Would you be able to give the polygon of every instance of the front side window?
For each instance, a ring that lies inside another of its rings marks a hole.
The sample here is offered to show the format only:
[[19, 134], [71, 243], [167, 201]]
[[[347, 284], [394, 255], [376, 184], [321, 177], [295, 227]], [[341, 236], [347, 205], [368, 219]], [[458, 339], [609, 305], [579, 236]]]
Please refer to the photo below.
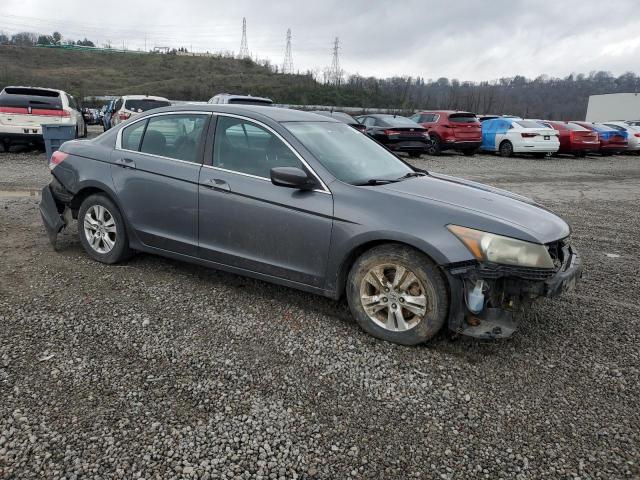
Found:
[[292, 150], [276, 136], [264, 128], [251, 122], [231, 117], [219, 116], [217, 124], [214, 142], [213, 161], [213, 166], [237, 172], [270, 179], [270, 169], [277, 167], [291, 167], [304, 168], [301, 162]]
[[[140, 146], [140, 152], [180, 160], [199, 163], [198, 153], [208, 116], [199, 114], [182, 114], [178, 115], [161, 115], [150, 118]], [[124, 131], [123, 133], [123, 146], [124, 144]], [[130, 137], [135, 137], [132, 132]]]
[[344, 124], [335, 122], [284, 122], [283, 124], [314, 156], [318, 161], [338, 179], [344, 182], [354, 184], [362, 184], [371, 179], [397, 179], [414, 171], [383, 147], [369, 137]]

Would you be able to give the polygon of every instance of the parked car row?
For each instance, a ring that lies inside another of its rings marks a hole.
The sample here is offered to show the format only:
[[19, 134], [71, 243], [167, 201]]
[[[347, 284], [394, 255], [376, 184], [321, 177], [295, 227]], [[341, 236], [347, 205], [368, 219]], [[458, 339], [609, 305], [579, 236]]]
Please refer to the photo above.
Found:
[[104, 112], [103, 121], [103, 127], [105, 131], [146, 111], [157, 108], [171, 106], [171, 102], [167, 99], [163, 97], [143, 95], [126, 95], [110, 102]]

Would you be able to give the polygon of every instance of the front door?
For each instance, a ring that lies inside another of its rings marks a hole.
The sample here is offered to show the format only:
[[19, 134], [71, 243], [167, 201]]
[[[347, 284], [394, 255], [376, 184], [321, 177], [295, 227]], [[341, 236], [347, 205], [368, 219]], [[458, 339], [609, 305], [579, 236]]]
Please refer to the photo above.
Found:
[[122, 130], [119, 148], [113, 151], [112, 176], [125, 215], [140, 241], [145, 245], [172, 252], [193, 256], [197, 256], [198, 229], [198, 182], [202, 159], [203, 143], [210, 118], [209, 114], [182, 113], [157, 115], [134, 123]]
[[270, 178], [270, 168], [282, 166], [295, 166], [309, 171], [296, 154], [272, 129], [249, 120], [219, 115], [216, 127], [212, 162], [205, 162], [200, 175], [199, 188], [199, 228], [200, 254], [204, 259], [316, 287], [323, 286], [332, 227], [333, 199], [329, 191], [318, 185], [318, 190], [305, 191], [272, 185]]

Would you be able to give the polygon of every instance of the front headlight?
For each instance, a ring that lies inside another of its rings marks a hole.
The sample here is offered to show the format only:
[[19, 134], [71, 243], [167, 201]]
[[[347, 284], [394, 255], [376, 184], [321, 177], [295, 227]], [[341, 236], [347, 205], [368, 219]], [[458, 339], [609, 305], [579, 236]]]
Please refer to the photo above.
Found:
[[470, 251], [478, 261], [488, 261], [501, 264], [541, 268], [554, 268], [554, 264], [545, 246], [490, 233], [455, 225], [446, 226]]

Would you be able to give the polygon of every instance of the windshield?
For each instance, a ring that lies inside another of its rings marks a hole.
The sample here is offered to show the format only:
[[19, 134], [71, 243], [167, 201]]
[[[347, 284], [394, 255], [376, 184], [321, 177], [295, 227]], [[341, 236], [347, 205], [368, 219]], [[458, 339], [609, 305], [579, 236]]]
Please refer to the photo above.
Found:
[[394, 180], [414, 171], [379, 144], [373, 140], [345, 124], [332, 122], [284, 122], [283, 124], [316, 158], [320, 163], [338, 179], [344, 182], [352, 184], [365, 184], [369, 179]]
[[414, 127], [422, 128], [420, 125], [406, 117], [389, 115], [380, 115], [376, 117], [383, 122], [382, 123], [388, 126], [399, 127], [403, 127], [416, 128]]
[[139, 99], [137, 100], [126, 100], [124, 108], [131, 111], [136, 112], [144, 112], [152, 109], [170, 106], [170, 102], [161, 100], [149, 99]]
[[538, 122], [534, 121], [520, 120], [522, 121], [516, 121], [515, 123], [525, 128], [539, 128], [544, 127], [546, 126]]
[[253, 98], [240, 97], [236, 98], [230, 98], [228, 101], [229, 104], [257, 105], [263, 105], [268, 106], [272, 105], [273, 101], [266, 99], [261, 99]]
[[449, 115], [449, 119], [451, 122], [460, 123], [479, 123], [478, 119], [477, 118], [474, 114], [466, 113], [468, 114], [462, 113], [456, 113], [458, 114], [453, 114]]

